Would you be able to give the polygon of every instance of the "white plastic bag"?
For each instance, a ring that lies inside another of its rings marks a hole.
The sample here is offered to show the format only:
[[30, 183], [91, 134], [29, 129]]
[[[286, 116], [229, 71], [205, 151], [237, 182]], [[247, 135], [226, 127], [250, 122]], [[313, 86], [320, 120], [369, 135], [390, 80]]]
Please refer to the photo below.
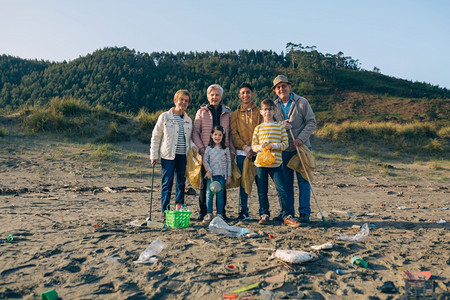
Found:
[[165, 243], [161, 240], [158, 238], [152, 242], [140, 255], [138, 259], [132, 262], [136, 264], [143, 263], [147, 264], [151, 263], [155, 263], [158, 259], [155, 256], [160, 253], [165, 247]]
[[289, 263], [297, 264], [305, 262], [310, 261], [314, 258], [313, 257], [310, 253], [304, 251], [296, 250], [276, 250], [276, 252], [272, 254], [271, 258], [277, 258]]
[[369, 233], [369, 228], [368, 223], [365, 223], [362, 227], [360, 231], [356, 235], [352, 236], [346, 235], [347, 234], [342, 234], [337, 237], [337, 239], [342, 240], [353, 242], [360, 242], [364, 240], [368, 237]]
[[314, 245], [310, 247], [314, 250], [318, 250], [331, 249], [333, 246], [334, 245], [330, 242], [320, 245]]

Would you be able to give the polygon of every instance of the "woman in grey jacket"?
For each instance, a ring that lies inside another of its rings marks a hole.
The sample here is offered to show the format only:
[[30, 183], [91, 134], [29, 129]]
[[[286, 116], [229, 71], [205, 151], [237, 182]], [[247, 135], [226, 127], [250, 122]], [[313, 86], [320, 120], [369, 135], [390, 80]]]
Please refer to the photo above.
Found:
[[154, 128], [152, 134], [150, 149], [150, 159], [153, 165], [156, 164], [158, 159], [161, 159], [162, 176], [161, 197], [161, 205], [163, 218], [171, 197], [171, 192], [175, 175], [176, 175], [176, 184], [175, 203], [184, 205], [185, 185], [186, 155], [190, 147], [195, 146], [191, 139], [191, 135], [193, 127], [192, 120], [185, 112], [191, 101], [191, 94], [186, 90], [178, 90], [174, 96], [174, 107], [160, 115]]

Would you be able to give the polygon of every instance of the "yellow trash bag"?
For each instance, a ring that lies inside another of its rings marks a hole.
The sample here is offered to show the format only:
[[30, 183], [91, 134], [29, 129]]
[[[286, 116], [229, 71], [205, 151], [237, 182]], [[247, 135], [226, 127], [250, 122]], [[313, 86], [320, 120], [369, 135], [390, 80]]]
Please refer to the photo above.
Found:
[[187, 162], [186, 166], [185, 177], [186, 177], [193, 188], [198, 189], [200, 188], [201, 176], [202, 157], [198, 152], [198, 150], [194, 149], [189, 149], [187, 155]]
[[275, 161], [275, 156], [270, 149], [265, 148], [260, 152], [258, 153], [255, 162], [255, 164], [262, 166], [267, 166], [272, 165]]
[[232, 168], [232, 173], [231, 180], [230, 184], [227, 184], [226, 187], [228, 189], [232, 188], [236, 188], [240, 186], [241, 177], [241, 173], [235, 161], [234, 160], [231, 164]]
[[[312, 170], [316, 168], [316, 162], [314, 157], [311, 151], [303, 144], [302, 146], [298, 148], [300, 152], [305, 168], [308, 174], [311, 181], [313, 180]], [[308, 181], [308, 178], [305, 173], [305, 171], [302, 166], [301, 163], [300, 159], [297, 152], [297, 155], [294, 155], [290, 160], [286, 166], [301, 174], [304, 179]]]
[[244, 161], [242, 175], [241, 184], [244, 189], [246, 194], [250, 195], [252, 190], [252, 186], [256, 175], [256, 167], [253, 162], [252, 160], [247, 157], [246, 157]]

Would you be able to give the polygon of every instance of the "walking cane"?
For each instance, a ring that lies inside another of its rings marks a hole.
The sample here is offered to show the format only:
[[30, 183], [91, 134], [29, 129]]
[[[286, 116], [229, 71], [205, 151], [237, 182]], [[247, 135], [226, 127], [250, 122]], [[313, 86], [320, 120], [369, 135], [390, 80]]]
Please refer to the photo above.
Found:
[[164, 228], [165, 226], [166, 225], [160, 222], [154, 221], [153, 220], [151, 215], [152, 213], [152, 201], [153, 197], [154, 181], [155, 164], [152, 163], [152, 175], [151, 188], [150, 205], [149, 212], [149, 216], [147, 219], [147, 227], [156, 228]]
[[[327, 224], [325, 220], [324, 212], [323, 212], [319, 203], [317, 199], [313, 188], [311, 182], [309, 175], [303, 162], [303, 160], [300, 152], [297, 146], [295, 146], [296, 149], [302, 166], [307, 178], [307, 180], [309, 184], [315, 201], [318, 207], [324, 226], [328, 225]], [[295, 138], [291, 129], [289, 129], [289, 131], [294, 142]]]

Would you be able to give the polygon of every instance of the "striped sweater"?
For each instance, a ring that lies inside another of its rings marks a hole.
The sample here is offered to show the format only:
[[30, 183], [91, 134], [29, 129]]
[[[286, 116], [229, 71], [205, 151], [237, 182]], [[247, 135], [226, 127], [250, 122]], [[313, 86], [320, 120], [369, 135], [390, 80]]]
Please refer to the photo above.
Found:
[[[282, 123], [262, 123], [256, 127], [253, 133], [252, 143], [252, 147], [253, 151], [258, 153], [262, 151], [262, 146], [264, 143], [268, 143], [272, 144], [273, 149], [272, 150], [275, 156], [275, 161], [272, 165], [263, 167], [271, 167], [271, 168], [280, 166], [282, 162], [282, 156], [281, 152], [288, 148], [288, 136], [286, 131]], [[261, 167], [261, 166], [255, 163], [256, 167]]]

